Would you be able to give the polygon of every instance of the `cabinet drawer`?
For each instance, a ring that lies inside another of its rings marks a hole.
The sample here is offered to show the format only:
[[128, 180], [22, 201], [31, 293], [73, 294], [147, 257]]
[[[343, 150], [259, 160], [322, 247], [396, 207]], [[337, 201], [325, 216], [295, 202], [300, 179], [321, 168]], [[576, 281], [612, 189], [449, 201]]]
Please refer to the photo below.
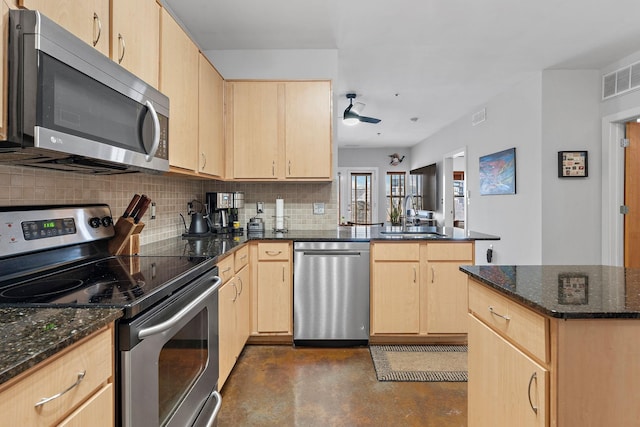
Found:
[[235, 273], [234, 264], [234, 256], [227, 256], [218, 262], [217, 265], [219, 270], [218, 273], [219, 277], [222, 279], [222, 283], [224, 283], [231, 279]]
[[249, 252], [248, 245], [246, 245], [238, 249], [235, 253], [235, 272], [239, 272], [242, 268], [248, 264], [249, 256]]
[[469, 243], [427, 243], [427, 260], [459, 260], [464, 261], [473, 259], [473, 244]]
[[258, 243], [258, 258], [260, 261], [271, 260], [290, 260], [289, 247], [289, 243]]
[[114, 396], [113, 385], [109, 383], [97, 392], [86, 402], [82, 405], [70, 416], [65, 419], [58, 427], [82, 427], [86, 426], [99, 427], [112, 427], [115, 423]]
[[[21, 379], [0, 393], [0, 412], [5, 420], [11, 420], [12, 425], [20, 426], [51, 425], [60, 421], [62, 417], [85, 400], [111, 378], [113, 374], [113, 344], [112, 329], [106, 329], [59, 357], [53, 356], [52, 362], [45, 361], [42, 367], [36, 366]], [[81, 372], [85, 372], [84, 378], [73, 388], [56, 399], [52, 400], [37, 408], [35, 406], [42, 398], [56, 395], [72, 385], [77, 381]]]
[[472, 280], [469, 280], [469, 310], [491, 328], [501, 333], [515, 344], [528, 352], [539, 360], [545, 363], [549, 362], [547, 341], [548, 333], [548, 323], [545, 317], [536, 313]]
[[419, 261], [420, 256], [419, 245], [418, 243], [377, 243], [373, 245], [373, 256], [375, 261], [385, 260], [398, 261]]

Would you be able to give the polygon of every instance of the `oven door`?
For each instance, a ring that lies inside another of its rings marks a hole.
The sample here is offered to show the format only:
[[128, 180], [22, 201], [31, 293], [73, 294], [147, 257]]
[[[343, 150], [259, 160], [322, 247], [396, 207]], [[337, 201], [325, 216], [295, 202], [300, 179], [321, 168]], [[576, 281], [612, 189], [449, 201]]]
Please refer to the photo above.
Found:
[[120, 406], [122, 425], [134, 427], [149, 426], [174, 426], [213, 425], [221, 404], [221, 397], [217, 391], [218, 369], [218, 288], [221, 282], [217, 275], [217, 269], [213, 269], [169, 298], [166, 302], [147, 311], [129, 322], [122, 322], [119, 327], [120, 365]]

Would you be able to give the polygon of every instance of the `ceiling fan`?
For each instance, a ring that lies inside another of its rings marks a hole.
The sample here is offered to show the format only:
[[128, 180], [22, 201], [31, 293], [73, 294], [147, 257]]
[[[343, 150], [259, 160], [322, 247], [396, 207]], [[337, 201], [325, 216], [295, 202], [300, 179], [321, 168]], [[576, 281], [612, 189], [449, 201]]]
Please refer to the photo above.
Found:
[[356, 97], [356, 93], [349, 93], [345, 95], [349, 100], [349, 106], [345, 110], [343, 116], [343, 120], [345, 124], [350, 125], [354, 125], [360, 122], [372, 123], [375, 124], [380, 122], [381, 120], [376, 118], [368, 117], [360, 115], [361, 111], [365, 108], [365, 104], [358, 102], [356, 102], [354, 106], [353, 101]]

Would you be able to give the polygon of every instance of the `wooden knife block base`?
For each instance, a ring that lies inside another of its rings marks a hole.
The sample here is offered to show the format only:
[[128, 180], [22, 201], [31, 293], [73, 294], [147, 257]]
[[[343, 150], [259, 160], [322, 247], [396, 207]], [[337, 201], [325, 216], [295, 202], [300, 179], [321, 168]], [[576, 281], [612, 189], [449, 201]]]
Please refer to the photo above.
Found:
[[139, 235], [145, 224], [140, 222], [136, 225], [132, 218], [123, 218], [119, 218], [114, 227], [115, 229], [115, 236], [108, 242], [108, 250], [113, 255], [134, 255], [139, 252], [140, 246]]

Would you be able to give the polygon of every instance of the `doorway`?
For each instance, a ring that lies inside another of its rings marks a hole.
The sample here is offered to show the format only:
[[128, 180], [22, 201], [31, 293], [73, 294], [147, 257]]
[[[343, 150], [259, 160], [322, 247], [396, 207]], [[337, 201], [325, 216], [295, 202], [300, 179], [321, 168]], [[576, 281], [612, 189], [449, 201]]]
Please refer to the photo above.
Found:
[[446, 154], [443, 159], [443, 175], [442, 194], [443, 218], [445, 227], [451, 227], [468, 228], [468, 215], [467, 194], [465, 182], [465, 177], [467, 176], [466, 147], [464, 147]]
[[620, 209], [625, 203], [625, 149], [621, 147], [620, 141], [626, 137], [626, 123], [635, 121], [640, 115], [640, 106], [622, 112], [607, 116], [602, 119], [602, 165], [603, 169], [602, 182], [602, 230], [601, 234], [602, 250], [602, 265], [625, 266], [625, 249], [624, 215], [621, 214]]
[[377, 168], [338, 168], [339, 202], [339, 216], [340, 224], [370, 224], [379, 222], [378, 207], [378, 172]]

